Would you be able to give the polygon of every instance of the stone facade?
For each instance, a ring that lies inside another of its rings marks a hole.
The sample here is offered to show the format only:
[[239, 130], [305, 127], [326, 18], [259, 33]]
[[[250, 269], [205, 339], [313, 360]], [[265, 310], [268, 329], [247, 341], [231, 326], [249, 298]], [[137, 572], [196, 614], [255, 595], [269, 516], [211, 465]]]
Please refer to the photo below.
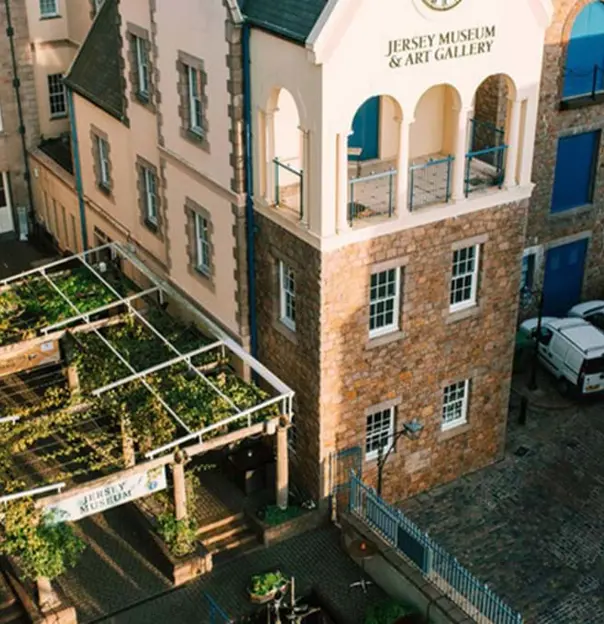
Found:
[[[5, 3], [0, 3], [0, 24], [2, 32], [0, 39], [0, 112], [3, 124], [3, 130], [0, 134], [0, 171], [9, 172], [11, 194], [13, 206], [29, 206], [29, 197], [25, 172], [24, 156], [19, 129], [20, 123], [18, 114], [17, 99], [13, 82], [14, 75], [12, 63], [9, 37], [5, 34], [8, 25]], [[38, 110], [34, 78], [33, 55], [30, 47], [28, 23], [25, 2], [13, 2], [10, 6], [10, 14], [14, 35], [15, 52], [17, 61], [26, 145], [28, 149], [37, 145], [39, 141], [39, 131]], [[14, 211], [15, 228], [18, 229], [16, 211]]]
[[[604, 103], [598, 102], [587, 103], [583, 107], [562, 111], [560, 105], [568, 41], [575, 18], [591, 0], [556, 0], [554, 16], [546, 36], [533, 172], [533, 181], [537, 184], [530, 204], [527, 232], [526, 246], [548, 245], [554, 242], [563, 243], [566, 238], [582, 233], [591, 233], [585, 269], [583, 297], [587, 299], [604, 296], [604, 168], [604, 141], [600, 142], [599, 163], [595, 179], [594, 200], [592, 204], [557, 214], [550, 214], [558, 138], [562, 136], [604, 128]], [[543, 266], [538, 265], [535, 276], [537, 285], [542, 280]]]
[[[304, 455], [297, 459], [314, 492], [326, 491], [320, 469], [332, 452], [365, 445], [366, 411], [385, 402], [397, 403], [395, 429], [400, 430], [404, 423], [416, 417], [425, 427], [418, 441], [400, 438], [384, 472], [384, 497], [396, 501], [482, 467], [498, 459], [503, 452], [510, 383], [526, 206], [512, 204], [355, 244], [323, 255], [260, 216], [257, 239], [260, 357], [297, 392], [296, 430]], [[370, 341], [368, 333], [369, 283], [372, 267], [383, 263], [402, 267], [401, 332]], [[461, 313], [449, 314], [449, 293], [453, 247], [464, 241], [481, 243], [481, 254], [477, 306]], [[444, 386], [469, 378], [471, 385], [467, 424], [445, 431], [440, 430]], [[278, 285], [276, 271], [278, 259], [284, 259], [296, 272], [296, 333], [288, 332], [277, 319]], [[376, 461], [364, 462], [363, 473], [368, 483], [375, 483]]]

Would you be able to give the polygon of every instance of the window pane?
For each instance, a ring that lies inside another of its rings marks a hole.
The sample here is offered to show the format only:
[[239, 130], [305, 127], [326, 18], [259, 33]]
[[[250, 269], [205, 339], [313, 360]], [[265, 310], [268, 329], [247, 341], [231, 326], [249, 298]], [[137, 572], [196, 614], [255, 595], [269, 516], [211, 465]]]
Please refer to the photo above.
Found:
[[46, 16], [55, 15], [58, 13], [57, 0], [40, 0], [40, 12], [42, 16]]
[[391, 408], [385, 410], [376, 412], [367, 416], [366, 421], [366, 436], [365, 449], [366, 455], [374, 457], [378, 455], [381, 447], [382, 452], [387, 451], [393, 431], [393, 409]]
[[54, 74], [48, 76], [49, 102], [51, 116], [64, 115], [67, 111], [66, 104], [65, 89], [63, 83], [62, 74]]
[[370, 280], [369, 328], [373, 332], [380, 330], [385, 331], [398, 328], [399, 298], [399, 269], [391, 269], [389, 270], [372, 274]]
[[442, 423], [443, 427], [464, 423], [467, 418], [467, 393], [469, 384], [468, 381], [461, 381], [446, 387], [443, 394]]
[[475, 286], [477, 278], [477, 246], [454, 250], [452, 260], [452, 273], [450, 297], [450, 304], [452, 306], [466, 302], [473, 302], [475, 298]]

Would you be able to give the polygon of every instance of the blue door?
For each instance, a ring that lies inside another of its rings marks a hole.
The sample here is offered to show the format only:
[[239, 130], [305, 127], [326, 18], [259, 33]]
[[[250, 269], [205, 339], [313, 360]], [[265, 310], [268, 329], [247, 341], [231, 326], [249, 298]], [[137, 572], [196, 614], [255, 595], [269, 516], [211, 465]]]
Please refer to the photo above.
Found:
[[551, 316], [565, 316], [570, 308], [580, 301], [583, 280], [585, 259], [587, 248], [587, 238], [582, 240], [549, 249], [546, 256], [545, 272], [543, 292], [544, 298], [544, 315]]
[[349, 160], [369, 160], [378, 158], [378, 140], [379, 118], [379, 109], [380, 99], [378, 95], [365, 101], [357, 111], [352, 124], [352, 135], [349, 136], [348, 143], [348, 148], [354, 148], [361, 149], [360, 155], [349, 155]]

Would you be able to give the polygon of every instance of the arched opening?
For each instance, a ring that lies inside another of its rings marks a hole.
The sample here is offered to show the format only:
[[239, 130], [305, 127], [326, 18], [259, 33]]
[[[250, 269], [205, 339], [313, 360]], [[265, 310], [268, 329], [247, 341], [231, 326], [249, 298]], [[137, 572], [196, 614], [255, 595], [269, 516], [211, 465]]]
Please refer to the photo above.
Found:
[[267, 200], [274, 205], [296, 215], [301, 219], [304, 218], [304, 136], [300, 126], [300, 118], [296, 101], [290, 92], [283, 88], [275, 90], [270, 100], [265, 119], [265, 155], [266, 179], [264, 193]]
[[599, 92], [604, 92], [604, 5], [599, 0], [584, 7], [577, 16], [574, 22], [568, 43], [562, 94], [563, 100], [588, 96], [594, 96]]
[[[469, 149], [466, 161], [466, 171], [464, 179], [465, 194], [488, 187], [502, 186], [505, 177], [506, 155], [511, 140], [511, 108], [515, 100], [516, 90], [513, 82], [507, 75], [498, 74], [487, 77], [477, 88], [474, 98], [474, 115], [470, 122]], [[515, 137], [513, 141], [518, 141], [520, 137]]]
[[397, 199], [397, 173], [398, 161], [401, 150], [401, 137], [402, 109], [395, 99], [387, 95], [376, 95], [364, 101], [356, 111], [352, 121], [347, 143], [348, 179], [348, 218], [350, 222], [374, 216], [391, 217], [395, 214]]
[[440, 84], [432, 87], [422, 95], [416, 107], [414, 122], [411, 127], [410, 138], [409, 183], [409, 210], [431, 204], [448, 202], [452, 195], [452, 175], [457, 143], [460, 130], [459, 117], [461, 105], [461, 99], [457, 90], [449, 84]]

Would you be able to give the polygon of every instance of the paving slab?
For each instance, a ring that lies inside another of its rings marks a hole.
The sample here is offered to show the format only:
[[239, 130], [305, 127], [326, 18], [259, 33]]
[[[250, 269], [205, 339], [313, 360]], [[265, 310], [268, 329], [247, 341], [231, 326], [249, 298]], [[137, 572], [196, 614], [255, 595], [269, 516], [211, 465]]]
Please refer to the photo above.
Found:
[[604, 402], [600, 400], [570, 402], [566, 399], [555, 399], [555, 391], [547, 377], [540, 376], [539, 382], [544, 394], [556, 403], [556, 409], [540, 407], [532, 403], [525, 426], [518, 425], [519, 395], [512, 396], [506, 454], [503, 461], [449, 484], [403, 502], [399, 506], [414, 521], [513, 607], [523, 613], [526, 624], [583, 624], [604, 622], [604, 465], [602, 458], [604, 447]]

